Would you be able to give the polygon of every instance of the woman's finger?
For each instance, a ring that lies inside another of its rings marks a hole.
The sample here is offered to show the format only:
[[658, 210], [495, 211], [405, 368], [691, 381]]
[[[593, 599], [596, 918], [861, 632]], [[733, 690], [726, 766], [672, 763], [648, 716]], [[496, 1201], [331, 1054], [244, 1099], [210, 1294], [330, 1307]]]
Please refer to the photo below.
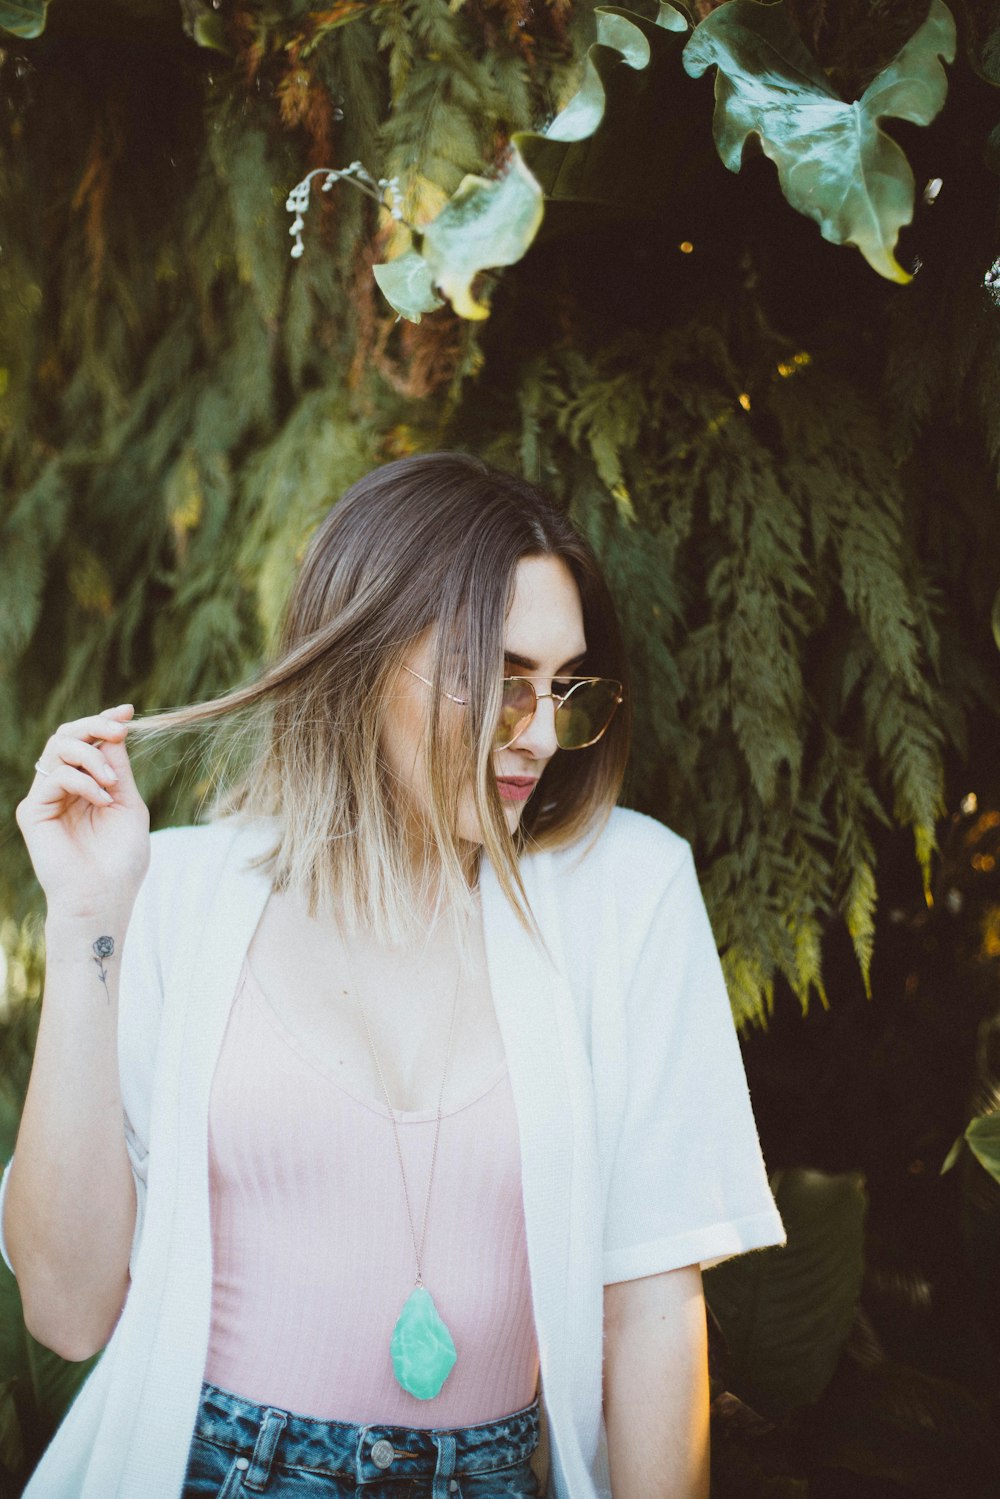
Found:
[[47, 742], [35, 765], [36, 773], [25, 804], [48, 809], [63, 808], [66, 796], [80, 796], [96, 805], [108, 805], [116, 798], [108, 793], [112, 787], [123, 805], [130, 805], [139, 797], [124, 744], [133, 710], [131, 703], [123, 705], [61, 724]]
[[36, 779], [32, 787], [34, 805], [38, 807], [52, 807], [61, 806], [65, 796], [81, 798], [97, 806], [109, 806], [113, 801], [112, 795], [91, 776], [84, 771], [59, 761], [51, 770], [41, 773], [36, 772]]
[[[58, 736], [49, 742], [46, 752], [46, 758], [39, 761], [50, 770], [51, 764], [60, 762], [86, 770], [100, 783], [109, 786], [118, 781], [118, 774], [97, 745], [78, 739], [68, 739]], [[51, 755], [51, 761], [45, 763]]]
[[84, 739], [94, 742], [110, 739], [116, 742], [122, 742], [127, 735], [127, 720], [131, 715], [131, 705], [121, 705], [121, 707], [86, 716], [60, 724], [50, 737], [49, 744], [56, 738]]
[[126, 743], [127, 734], [134, 711], [131, 704], [126, 704], [122, 708], [109, 711], [123, 716], [121, 720], [113, 719], [114, 731], [112, 736], [100, 739], [100, 752], [117, 775], [118, 779], [114, 784], [116, 799], [129, 806], [142, 804], [142, 800], [134, 778]]

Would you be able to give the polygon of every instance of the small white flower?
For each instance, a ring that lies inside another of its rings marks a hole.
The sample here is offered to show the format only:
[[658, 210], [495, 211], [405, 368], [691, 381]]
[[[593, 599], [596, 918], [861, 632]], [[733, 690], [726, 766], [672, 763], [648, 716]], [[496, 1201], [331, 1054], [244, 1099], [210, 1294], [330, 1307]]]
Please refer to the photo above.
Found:
[[399, 177], [375, 179], [358, 159], [341, 169], [315, 168], [291, 189], [286, 200], [286, 210], [295, 216], [288, 233], [297, 240], [291, 251], [293, 258], [301, 258], [305, 249], [301, 236], [304, 225], [304, 217], [309, 209], [312, 180], [316, 177], [322, 177], [322, 192], [329, 192], [335, 183], [353, 180], [355, 184], [382, 205], [395, 220], [405, 222], [402, 204], [403, 200]]

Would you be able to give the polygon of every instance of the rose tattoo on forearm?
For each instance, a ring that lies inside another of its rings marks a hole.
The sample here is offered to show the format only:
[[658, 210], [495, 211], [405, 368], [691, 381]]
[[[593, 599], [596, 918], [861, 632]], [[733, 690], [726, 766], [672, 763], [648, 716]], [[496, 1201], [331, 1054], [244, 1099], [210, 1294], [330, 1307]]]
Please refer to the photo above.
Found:
[[92, 945], [92, 951], [94, 955], [94, 960], [98, 967], [99, 978], [105, 989], [107, 1002], [110, 1003], [110, 994], [107, 981], [108, 973], [103, 961], [111, 957], [115, 950], [115, 943], [113, 938], [107, 934], [98, 937]]

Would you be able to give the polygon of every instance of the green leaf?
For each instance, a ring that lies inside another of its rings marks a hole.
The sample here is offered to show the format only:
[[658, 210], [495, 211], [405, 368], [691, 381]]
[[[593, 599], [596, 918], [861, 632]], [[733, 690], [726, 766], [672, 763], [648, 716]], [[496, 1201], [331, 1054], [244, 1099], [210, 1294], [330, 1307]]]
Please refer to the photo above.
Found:
[[419, 324], [423, 313], [434, 311], [445, 304], [435, 291], [430, 266], [417, 249], [411, 249], [392, 261], [374, 265], [373, 270], [376, 283], [398, 315]]
[[702, 101], [702, 89], [685, 75], [680, 61], [690, 23], [671, 5], [662, 4], [655, 23], [633, 13], [610, 8], [596, 10], [597, 40], [589, 50], [579, 91], [543, 132], [521, 131], [514, 136], [514, 143], [542, 187], [546, 198], [546, 231], [581, 222], [556, 205], [585, 204], [592, 223], [594, 205], [661, 213], [677, 204], [683, 216], [686, 189], [696, 178], [707, 192], [705, 177], [719, 167], [706, 127], [708, 100]]
[[24, 39], [34, 39], [41, 35], [45, 27], [49, 0], [0, 0], [0, 29]]
[[24, 1450], [23, 1437], [15, 1400], [16, 1378], [12, 1377], [0, 1382], [0, 1471], [14, 1473], [20, 1468], [24, 1460]]
[[[595, 11], [597, 41], [589, 49], [584, 65], [583, 79], [577, 92], [551, 123], [535, 138], [560, 143], [576, 143], [592, 135], [602, 123], [606, 108], [606, 78], [623, 65], [640, 72], [648, 66], [651, 56], [650, 40], [638, 17], [617, 9], [602, 7]], [[686, 33], [690, 27], [685, 17], [665, 2], [660, 8], [655, 25], [668, 31]], [[534, 133], [524, 132], [519, 139], [531, 138]]]
[[[649, 199], [650, 161], [656, 161], [658, 180], [669, 184], [671, 192], [717, 162], [710, 144], [699, 150], [701, 119], [686, 97], [692, 87], [678, 64], [689, 22], [677, 8], [662, 2], [656, 22], [611, 6], [596, 9], [597, 40], [588, 50], [580, 89], [543, 132], [516, 131], [509, 167], [497, 181], [468, 175], [438, 215], [414, 239], [414, 250], [400, 257], [400, 271], [390, 272], [396, 260], [375, 268], [376, 281], [398, 312], [414, 321], [441, 303], [430, 300], [435, 288], [444, 294], [462, 317], [479, 320], [489, 315], [486, 305], [472, 296], [471, 283], [478, 271], [517, 263], [531, 245], [542, 222], [544, 203], [598, 205], [640, 205]], [[422, 273], [410, 254], [426, 259], [431, 279]]]
[[[81, 1362], [66, 1361], [31, 1337], [24, 1326], [17, 1283], [5, 1266], [0, 1263], [0, 1391], [4, 1392], [0, 1405], [0, 1464], [9, 1458], [15, 1461], [24, 1448], [37, 1459], [100, 1355]], [[16, 1424], [15, 1394], [24, 1419]]]
[[53, 1433], [84, 1382], [102, 1355], [99, 1353], [81, 1362], [67, 1361], [26, 1334], [27, 1355], [34, 1406], [40, 1432], [47, 1434]]
[[20, 1298], [16, 1280], [4, 1264], [0, 1263], [0, 1380], [6, 1385], [8, 1381], [18, 1382], [28, 1377], [27, 1336], [23, 1323]]
[[1000, 1184], [1000, 1112], [973, 1119], [968, 1126], [964, 1136], [974, 1156], [995, 1179]]
[[1000, 1261], [1000, 1069], [995, 1045], [983, 1045], [977, 1048], [972, 1082], [975, 1113], [961, 1136], [978, 1165], [970, 1159], [963, 1160], [960, 1181], [960, 1207], [959, 1218], [966, 1282], [973, 1301], [989, 1326], [997, 1326], [997, 1266]]
[[964, 1143], [964, 1135], [959, 1135], [953, 1142], [940, 1168], [939, 1174], [943, 1175], [954, 1167], [959, 1159], [963, 1149]]
[[879, 128], [879, 121], [889, 116], [926, 126], [943, 107], [948, 81], [939, 59], [952, 62], [956, 50], [955, 23], [943, 0], [933, 0], [926, 20], [856, 102], [846, 102], [836, 94], [795, 30], [782, 4], [761, 5], [755, 0], [731, 0], [702, 20], [684, 50], [684, 67], [693, 78], [716, 65], [715, 140], [721, 158], [730, 171], [739, 171], [748, 136], [757, 135], [764, 153], [776, 163], [782, 191], [792, 207], [818, 221], [823, 237], [834, 243], [853, 243], [879, 274], [901, 283], [911, 279], [893, 255], [900, 228], [909, 223], [913, 214], [914, 178], [903, 150]]
[[423, 230], [421, 250], [429, 266], [432, 282], [449, 299], [458, 315], [477, 321], [488, 317], [488, 307], [472, 296], [471, 283], [481, 270], [514, 264], [523, 257], [538, 230], [543, 214], [542, 192], [538, 182], [515, 151], [503, 175], [495, 181], [476, 176], [467, 176], [438, 216]]
[[185, 33], [199, 46], [231, 55], [232, 50], [227, 39], [223, 17], [207, 0], [181, 0], [182, 25]]
[[776, 1172], [770, 1183], [787, 1232], [787, 1245], [740, 1256], [706, 1272], [704, 1292], [723, 1331], [730, 1356], [729, 1384], [735, 1393], [765, 1415], [775, 1419], [796, 1408], [816, 1401], [828, 1384], [852, 1324], [862, 1280], [866, 1197], [863, 1180], [857, 1173], [831, 1175], [802, 1168]]
[[858, 961], [867, 997], [872, 998], [871, 976], [870, 972], [875, 940], [875, 914], [877, 903], [877, 888], [874, 868], [871, 863], [863, 861], [852, 872], [844, 907], [844, 914], [847, 927]]

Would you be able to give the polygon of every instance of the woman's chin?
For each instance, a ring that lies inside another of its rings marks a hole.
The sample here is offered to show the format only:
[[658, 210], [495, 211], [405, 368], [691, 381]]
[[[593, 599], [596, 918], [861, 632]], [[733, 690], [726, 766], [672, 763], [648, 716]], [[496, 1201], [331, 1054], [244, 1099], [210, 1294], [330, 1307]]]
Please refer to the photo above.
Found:
[[[484, 841], [483, 831], [478, 819], [473, 815], [461, 818], [458, 825], [458, 837], [462, 842], [474, 845], [478, 848], [482, 848]], [[524, 810], [523, 804], [503, 802], [502, 807], [503, 817], [509, 832], [513, 834], [518, 828]]]

